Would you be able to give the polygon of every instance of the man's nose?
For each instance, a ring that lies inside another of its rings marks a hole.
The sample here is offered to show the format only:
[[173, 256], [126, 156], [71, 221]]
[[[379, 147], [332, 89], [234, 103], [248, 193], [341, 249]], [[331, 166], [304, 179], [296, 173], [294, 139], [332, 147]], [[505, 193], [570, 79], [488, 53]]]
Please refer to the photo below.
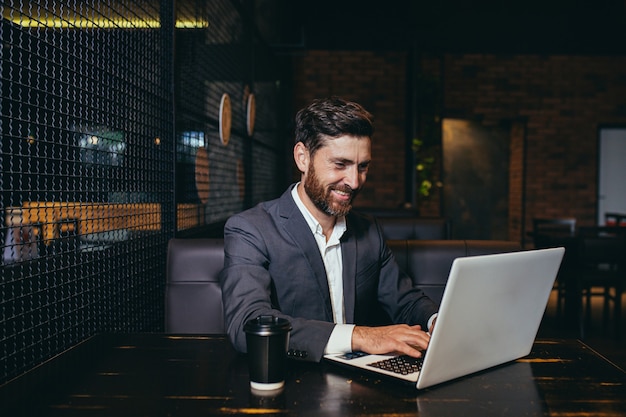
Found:
[[361, 184], [360, 185], [361, 180], [359, 171], [357, 167], [355, 166], [351, 166], [346, 172], [344, 179], [345, 184], [349, 186], [354, 190], [359, 188]]

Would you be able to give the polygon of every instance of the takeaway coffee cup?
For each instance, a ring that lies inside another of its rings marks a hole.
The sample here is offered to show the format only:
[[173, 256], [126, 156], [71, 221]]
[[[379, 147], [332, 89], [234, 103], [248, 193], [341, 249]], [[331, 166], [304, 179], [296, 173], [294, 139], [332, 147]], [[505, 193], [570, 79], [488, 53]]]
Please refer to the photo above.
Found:
[[262, 315], [247, 322], [244, 326], [246, 338], [251, 388], [258, 390], [273, 390], [282, 388], [284, 384], [287, 358], [287, 352], [290, 332], [292, 328], [289, 320], [270, 315]]

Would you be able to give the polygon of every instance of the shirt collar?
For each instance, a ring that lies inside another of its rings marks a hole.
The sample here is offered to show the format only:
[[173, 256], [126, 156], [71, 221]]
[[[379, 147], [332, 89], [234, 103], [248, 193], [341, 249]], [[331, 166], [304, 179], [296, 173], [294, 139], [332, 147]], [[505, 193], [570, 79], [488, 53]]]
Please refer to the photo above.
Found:
[[[309, 227], [313, 234], [317, 233], [322, 234], [322, 228], [320, 224], [310, 212], [306, 207], [298, 195], [297, 188], [300, 183], [299, 181], [292, 189], [291, 194], [296, 204], [306, 221]], [[337, 235], [337, 239], [342, 236], [347, 229], [347, 225], [346, 223], [345, 216], [339, 216], [336, 221], [331, 238]]]

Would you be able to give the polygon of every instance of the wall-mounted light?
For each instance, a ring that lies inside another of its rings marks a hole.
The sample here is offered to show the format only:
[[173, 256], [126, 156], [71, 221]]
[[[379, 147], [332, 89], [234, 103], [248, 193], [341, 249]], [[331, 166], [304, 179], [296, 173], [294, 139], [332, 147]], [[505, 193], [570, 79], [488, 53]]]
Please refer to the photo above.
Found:
[[28, 144], [34, 144], [36, 140], [36, 138], [34, 134], [30, 129], [28, 133], [28, 134], [25, 138]]

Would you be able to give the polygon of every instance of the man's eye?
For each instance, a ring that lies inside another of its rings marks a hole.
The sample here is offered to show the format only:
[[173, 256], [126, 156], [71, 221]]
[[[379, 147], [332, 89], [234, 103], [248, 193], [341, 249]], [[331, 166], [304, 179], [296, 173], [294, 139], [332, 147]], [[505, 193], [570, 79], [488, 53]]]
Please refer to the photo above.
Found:
[[341, 169], [345, 168], [345, 163], [342, 163], [338, 162], [336, 163], [335, 164], [336, 168]]

